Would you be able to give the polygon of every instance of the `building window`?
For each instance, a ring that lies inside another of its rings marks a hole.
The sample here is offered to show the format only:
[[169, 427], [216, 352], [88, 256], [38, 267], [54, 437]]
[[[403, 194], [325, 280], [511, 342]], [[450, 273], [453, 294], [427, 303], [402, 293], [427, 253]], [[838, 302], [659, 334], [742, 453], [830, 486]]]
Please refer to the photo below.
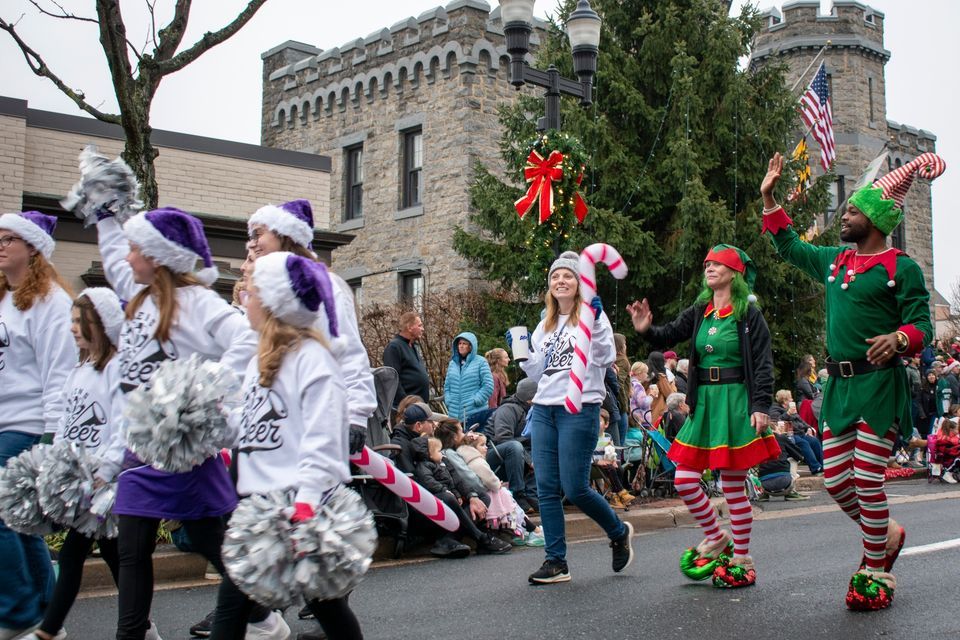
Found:
[[869, 112], [869, 121], [874, 123], [875, 119], [874, 114], [875, 114], [874, 107], [874, 82], [872, 77], [868, 77], [868, 90]]
[[344, 153], [345, 172], [344, 215], [344, 221], [359, 219], [363, 217], [363, 144], [345, 148]]
[[403, 304], [412, 306], [418, 311], [422, 310], [424, 283], [422, 273], [418, 271], [400, 273], [400, 300]]
[[362, 279], [356, 278], [348, 281], [347, 283], [353, 295], [355, 307], [358, 311], [362, 307], [363, 301], [363, 296]]
[[905, 230], [907, 210], [905, 203], [902, 209], [904, 215], [904, 219], [893, 231], [891, 235], [891, 246], [901, 251], [906, 251], [906, 237]]
[[825, 224], [828, 224], [838, 212], [838, 208], [845, 203], [846, 198], [845, 191], [845, 177], [842, 175], [838, 175], [836, 181], [829, 186], [830, 202], [825, 218]]
[[403, 169], [402, 182], [402, 199], [401, 203], [402, 209], [422, 205], [423, 185], [423, 172], [422, 128], [415, 128], [402, 133], [402, 165]]

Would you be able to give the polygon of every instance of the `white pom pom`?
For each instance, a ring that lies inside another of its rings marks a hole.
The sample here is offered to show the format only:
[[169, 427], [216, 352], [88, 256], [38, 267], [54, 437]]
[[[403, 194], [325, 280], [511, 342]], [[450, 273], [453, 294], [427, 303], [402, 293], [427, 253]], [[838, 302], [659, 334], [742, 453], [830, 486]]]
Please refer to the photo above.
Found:
[[836, 280], [835, 276], [831, 275], [826, 279], [831, 283], [834, 282]]
[[215, 267], [208, 267], [198, 271], [193, 275], [203, 284], [210, 286], [218, 279], [219, 275], [218, 269]]
[[836, 269], [836, 265], [832, 263], [831, 263], [828, 268], [832, 271]]
[[845, 282], [841, 284], [841, 288], [844, 290], [848, 289], [849, 285]]
[[848, 269], [847, 271], [847, 275], [849, 276], [853, 276], [855, 273], [856, 272], [852, 269]]
[[748, 303], [756, 303], [757, 301], [757, 296], [752, 293], [747, 296]]
[[895, 287], [896, 285], [896, 284], [895, 280], [892, 279], [887, 282], [887, 286], [891, 288]]

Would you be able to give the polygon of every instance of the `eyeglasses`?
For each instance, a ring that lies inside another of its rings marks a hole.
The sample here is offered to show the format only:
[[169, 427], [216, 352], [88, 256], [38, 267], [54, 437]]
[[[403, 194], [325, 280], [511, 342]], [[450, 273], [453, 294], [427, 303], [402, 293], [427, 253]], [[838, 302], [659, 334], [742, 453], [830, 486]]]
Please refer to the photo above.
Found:
[[9, 236], [0, 237], [0, 248], [5, 249], [9, 247], [13, 242], [18, 241], [23, 241], [23, 239], [17, 236], [7, 235]]

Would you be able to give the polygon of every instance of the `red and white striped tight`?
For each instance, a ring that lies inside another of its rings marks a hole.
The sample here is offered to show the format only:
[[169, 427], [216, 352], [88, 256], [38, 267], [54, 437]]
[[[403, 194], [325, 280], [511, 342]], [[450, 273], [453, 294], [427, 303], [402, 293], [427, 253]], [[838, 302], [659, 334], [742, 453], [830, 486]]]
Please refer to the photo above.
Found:
[[[746, 470], [720, 470], [720, 485], [728, 505], [734, 544], [734, 554], [738, 556], [748, 556], [753, 518], [752, 507], [746, 494], [745, 488]], [[675, 487], [698, 524], [703, 528], [707, 538], [713, 541], [719, 540], [721, 536], [716, 510], [700, 486], [701, 471], [680, 465], [675, 472]]]

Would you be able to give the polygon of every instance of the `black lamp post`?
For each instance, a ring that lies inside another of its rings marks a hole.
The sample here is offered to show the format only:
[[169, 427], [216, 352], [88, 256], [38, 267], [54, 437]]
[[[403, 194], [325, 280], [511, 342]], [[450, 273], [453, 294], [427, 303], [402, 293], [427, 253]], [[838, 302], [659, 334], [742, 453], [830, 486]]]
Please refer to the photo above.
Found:
[[579, 98], [581, 107], [589, 107], [592, 103], [592, 87], [599, 48], [601, 19], [591, 7], [588, 0], [580, 0], [566, 22], [566, 27], [573, 54], [574, 66], [579, 82], [561, 77], [553, 64], [545, 72], [531, 67], [525, 61], [533, 26], [533, 11], [535, 0], [500, 0], [501, 14], [508, 52], [511, 56], [511, 83], [518, 89], [525, 84], [532, 84], [547, 89], [545, 96], [545, 117], [538, 121], [538, 130], [560, 129], [560, 95], [569, 95]]

